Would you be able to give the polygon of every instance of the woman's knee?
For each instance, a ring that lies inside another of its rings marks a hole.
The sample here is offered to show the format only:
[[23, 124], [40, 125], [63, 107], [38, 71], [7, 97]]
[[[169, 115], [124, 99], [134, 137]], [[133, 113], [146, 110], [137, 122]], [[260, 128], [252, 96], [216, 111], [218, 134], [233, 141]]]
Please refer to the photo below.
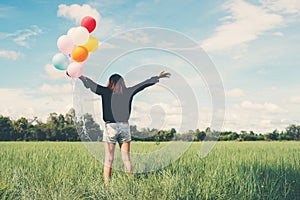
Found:
[[106, 155], [105, 158], [105, 164], [111, 166], [114, 160], [114, 156], [110, 155]]

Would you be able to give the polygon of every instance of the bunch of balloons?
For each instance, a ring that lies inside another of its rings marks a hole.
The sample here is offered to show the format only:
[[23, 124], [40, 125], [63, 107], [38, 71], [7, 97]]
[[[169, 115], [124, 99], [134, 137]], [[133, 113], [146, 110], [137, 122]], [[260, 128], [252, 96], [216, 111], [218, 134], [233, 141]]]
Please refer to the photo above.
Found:
[[96, 50], [98, 46], [98, 40], [94, 37], [89, 34], [96, 29], [96, 21], [93, 17], [89, 16], [85, 16], [81, 21], [80, 27], [74, 27], [69, 29], [66, 35], [60, 36], [57, 41], [57, 46], [61, 53], [58, 53], [52, 57], [52, 62], [55, 68], [59, 70], [67, 70], [68, 75], [73, 78], [77, 78], [81, 76], [83, 72], [83, 67], [84, 63], [88, 57], [90, 52], [92, 52]]

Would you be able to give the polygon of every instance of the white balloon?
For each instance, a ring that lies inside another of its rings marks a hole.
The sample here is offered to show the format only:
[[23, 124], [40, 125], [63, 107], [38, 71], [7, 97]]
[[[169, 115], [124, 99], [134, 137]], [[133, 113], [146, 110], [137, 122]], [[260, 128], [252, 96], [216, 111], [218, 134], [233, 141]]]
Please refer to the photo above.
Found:
[[74, 44], [79, 46], [82, 45], [83, 45], [88, 41], [89, 37], [89, 33], [87, 29], [83, 27], [79, 26], [81, 27], [76, 27], [75, 29], [71, 28], [68, 32], [68, 35], [69, 33], [71, 37]]
[[69, 29], [67, 33], [67, 36], [71, 38], [73, 41], [72, 35], [74, 35], [74, 31], [75, 31], [77, 27], [73, 27]]

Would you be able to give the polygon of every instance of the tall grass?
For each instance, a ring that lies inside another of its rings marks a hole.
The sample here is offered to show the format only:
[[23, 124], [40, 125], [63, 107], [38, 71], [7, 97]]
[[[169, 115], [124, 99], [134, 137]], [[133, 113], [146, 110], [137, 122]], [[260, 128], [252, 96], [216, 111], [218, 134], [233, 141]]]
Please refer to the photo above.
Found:
[[[95, 159], [81, 143], [31, 142], [26, 143], [20, 142], [0, 143], [0, 199], [248, 199], [300, 199], [300, 142], [219, 142], [210, 154], [202, 160], [198, 155], [201, 143], [193, 143], [187, 152], [169, 166], [154, 172], [128, 175], [121, 171], [114, 171], [110, 184], [106, 187], [103, 183], [102, 173], [103, 169], [102, 162]], [[160, 145], [153, 143], [137, 143], [132, 143], [132, 152], [143, 152], [160, 148]]]

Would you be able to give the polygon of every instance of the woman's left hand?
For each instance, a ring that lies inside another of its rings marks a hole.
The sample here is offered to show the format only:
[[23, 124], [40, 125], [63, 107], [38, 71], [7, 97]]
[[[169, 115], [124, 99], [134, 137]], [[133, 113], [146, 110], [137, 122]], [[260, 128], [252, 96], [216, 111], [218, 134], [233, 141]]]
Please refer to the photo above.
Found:
[[169, 78], [171, 75], [171, 73], [163, 71], [159, 73], [161, 74], [158, 75], [158, 78]]

